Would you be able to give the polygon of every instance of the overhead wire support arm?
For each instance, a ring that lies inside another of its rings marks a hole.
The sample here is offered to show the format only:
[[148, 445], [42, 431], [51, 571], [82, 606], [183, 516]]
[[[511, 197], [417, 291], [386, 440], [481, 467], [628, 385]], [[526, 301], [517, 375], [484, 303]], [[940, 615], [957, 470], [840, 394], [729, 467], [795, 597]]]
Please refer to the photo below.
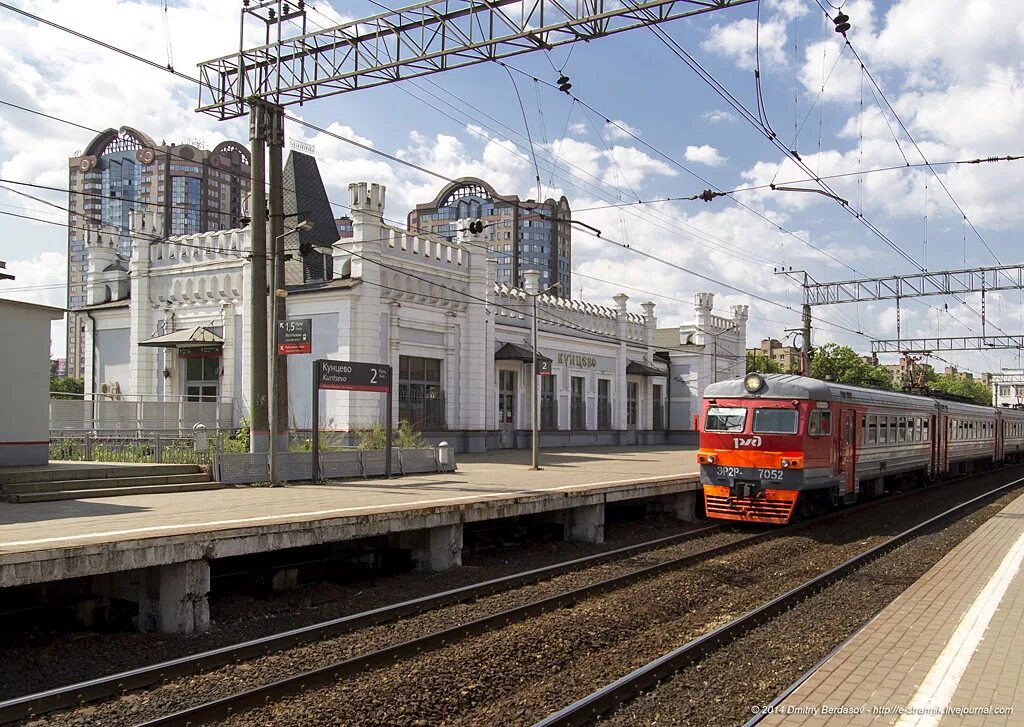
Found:
[[939, 295], [954, 295], [1002, 290], [1024, 289], [1024, 265], [1002, 265], [997, 266], [926, 272], [824, 283], [811, 282], [804, 286], [805, 303], [809, 305], [827, 305], [843, 303], [864, 302]]
[[970, 351], [996, 349], [1024, 349], [1024, 334], [1013, 335], [985, 336], [970, 336], [914, 339], [895, 339], [873, 340], [871, 344], [871, 353], [931, 354], [938, 352]]
[[515, 0], [432, 0], [248, 49], [199, 63], [200, 93], [198, 110], [226, 120], [246, 115], [250, 98], [262, 99], [284, 106], [523, 54], [686, 17], [745, 5], [757, 0], [654, 0], [625, 4], [612, 0], [598, 0], [569, 4], [554, 0], [533, 0], [529, 4]]

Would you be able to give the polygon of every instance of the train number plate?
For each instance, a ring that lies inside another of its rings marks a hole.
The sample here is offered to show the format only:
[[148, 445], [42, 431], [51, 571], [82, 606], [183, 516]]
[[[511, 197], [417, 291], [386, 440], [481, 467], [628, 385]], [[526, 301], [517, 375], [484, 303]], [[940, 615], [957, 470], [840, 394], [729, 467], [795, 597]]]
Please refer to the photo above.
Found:
[[784, 477], [784, 470], [780, 469], [758, 469], [758, 475], [761, 480], [782, 481]]

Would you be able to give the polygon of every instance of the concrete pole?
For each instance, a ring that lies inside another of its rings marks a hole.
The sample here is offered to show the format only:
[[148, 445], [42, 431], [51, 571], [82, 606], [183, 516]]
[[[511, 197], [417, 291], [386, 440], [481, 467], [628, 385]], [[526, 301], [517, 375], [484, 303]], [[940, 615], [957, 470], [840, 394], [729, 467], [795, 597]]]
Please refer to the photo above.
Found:
[[801, 373], [805, 376], [809, 376], [811, 371], [810, 362], [811, 338], [811, 325], [812, 321], [811, 312], [811, 306], [805, 303], [802, 307], [802, 321], [803, 325], [801, 349]]
[[531, 373], [532, 425], [531, 452], [531, 470], [539, 470], [538, 433], [539, 428], [538, 415], [537, 376], [538, 340], [537, 305], [538, 294], [535, 290], [531, 296], [532, 302], [532, 350]]
[[268, 145], [270, 233], [270, 259], [272, 266], [272, 283], [270, 297], [272, 307], [272, 325], [269, 344], [271, 365], [269, 375], [270, 406], [269, 411], [270, 436], [269, 451], [271, 484], [277, 482], [278, 452], [287, 451], [288, 411], [287, 373], [285, 357], [278, 355], [276, 342], [278, 321], [286, 320], [285, 298], [278, 296], [277, 291], [285, 285], [284, 264], [283, 171], [282, 161], [284, 137], [283, 122], [283, 110], [278, 106], [270, 106], [268, 110], [269, 122]]
[[251, 234], [251, 283], [249, 293], [251, 298], [250, 347], [251, 388], [250, 395], [250, 448], [252, 452], [267, 452], [269, 441], [268, 409], [267, 292], [267, 277], [266, 272], [267, 254], [266, 203], [265, 176], [265, 148], [267, 132], [267, 108], [261, 100], [252, 97], [250, 101], [251, 180], [250, 230]]

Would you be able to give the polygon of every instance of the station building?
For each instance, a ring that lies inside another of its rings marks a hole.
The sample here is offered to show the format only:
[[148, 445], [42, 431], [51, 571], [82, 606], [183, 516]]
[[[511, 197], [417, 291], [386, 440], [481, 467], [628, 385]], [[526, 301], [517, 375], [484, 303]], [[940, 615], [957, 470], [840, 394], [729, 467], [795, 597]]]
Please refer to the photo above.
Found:
[[[312, 362], [319, 358], [390, 364], [394, 372], [393, 418], [408, 420], [433, 440], [445, 439], [462, 451], [529, 446], [532, 301], [540, 286], [537, 274], [528, 274], [523, 287], [510, 287], [497, 279], [497, 262], [483, 233], [470, 233], [468, 220], [461, 220], [454, 241], [416, 234], [384, 224], [385, 187], [361, 182], [348, 187], [353, 237], [315, 246], [307, 258], [288, 262], [287, 317], [312, 319], [312, 354], [286, 356], [291, 428], [306, 431], [312, 426]], [[116, 241], [97, 234], [89, 240], [90, 270], [85, 363], [87, 391], [138, 404], [120, 429], [161, 427], [161, 406], [173, 420], [183, 403], [224, 429], [237, 426], [249, 414], [249, 228], [147, 240], [163, 224], [157, 215], [136, 211], [131, 222], [137, 236], [130, 262], [118, 265]], [[604, 305], [538, 294], [538, 357], [550, 361], [551, 375], [539, 377], [541, 445], [656, 444], [690, 439], [702, 387], [710, 382], [712, 360], [720, 371], [741, 374], [745, 345], [746, 306], [735, 306], [733, 319], [711, 316], [712, 295], [696, 296], [696, 323], [659, 330], [653, 301], [633, 306], [623, 292]], [[363, 392], [323, 392], [320, 407], [321, 429], [349, 432], [385, 422], [385, 397]], [[709, 335], [718, 333], [719, 352], [708, 351]]]

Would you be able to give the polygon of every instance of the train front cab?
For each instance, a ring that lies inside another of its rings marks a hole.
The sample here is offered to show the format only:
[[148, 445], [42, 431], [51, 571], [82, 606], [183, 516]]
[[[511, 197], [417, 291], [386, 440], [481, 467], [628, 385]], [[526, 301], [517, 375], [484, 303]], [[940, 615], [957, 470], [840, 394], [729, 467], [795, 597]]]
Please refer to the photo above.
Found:
[[791, 401], [749, 400], [718, 400], [706, 403], [698, 457], [705, 499], [705, 508], [708, 518], [752, 522], [784, 524], [791, 520], [802, 492], [821, 469], [822, 458], [827, 467], [831, 445], [832, 413], [826, 408], [815, 408], [813, 402], [803, 401], [795, 404]]
[[[803, 398], [770, 398], [742, 395], [738, 396], [708, 396], [703, 403], [698, 458], [707, 516], [712, 519], [777, 524], [789, 523], [801, 502], [811, 508], [819, 499], [834, 502], [837, 497], [853, 498], [855, 487], [856, 445], [858, 415], [855, 409]], [[749, 390], [758, 384], [748, 376], [743, 385]]]

